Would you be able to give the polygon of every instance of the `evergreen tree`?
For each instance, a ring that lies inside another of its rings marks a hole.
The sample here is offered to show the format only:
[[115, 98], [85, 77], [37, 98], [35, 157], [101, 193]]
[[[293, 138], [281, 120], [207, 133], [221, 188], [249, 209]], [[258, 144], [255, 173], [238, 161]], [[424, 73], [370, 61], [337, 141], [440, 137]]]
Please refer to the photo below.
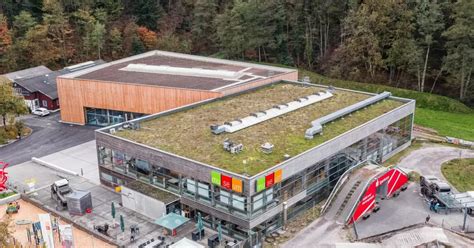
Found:
[[20, 38], [24, 37], [29, 30], [37, 24], [36, 20], [35, 19], [29, 12], [25, 11], [21, 11], [19, 15], [15, 16], [13, 23], [13, 27], [15, 35], [16, 38]]
[[193, 16], [192, 30], [193, 40], [193, 50], [197, 51], [208, 50], [206, 51], [212, 50], [213, 41], [215, 32], [215, 25], [213, 25], [214, 19], [216, 15], [217, 5], [215, 0], [197, 0], [194, 7]]
[[419, 42], [420, 46], [425, 47], [424, 58], [423, 62], [422, 71], [421, 70], [421, 66], [419, 66], [418, 75], [418, 83], [419, 91], [423, 92], [425, 87], [425, 82], [431, 46], [435, 41], [435, 37], [437, 34], [444, 26], [442, 13], [441, 12], [440, 7], [436, 0], [417, 0], [416, 8], [415, 12], [416, 18], [417, 30], [420, 36]]
[[43, 22], [47, 29], [48, 37], [55, 46], [59, 47], [61, 56], [61, 65], [64, 66], [66, 65], [73, 54], [73, 45], [71, 40], [73, 31], [70, 26], [68, 21], [68, 16], [64, 13], [63, 8], [61, 4], [58, 0], [49, 0], [44, 2], [43, 9]]
[[137, 19], [137, 25], [144, 26], [152, 30], [156, 30], [157, 28], [158, 20], [164, 15], [164, 11], [158, 1], [154, 0], [135, 0], [129, 4], [131, 4], [132, 13]]
[[445, 31], [442, 35], [448, 40], [446, 44], [447, 51], [446, 62], [447, 69], [459, 88], [459, 99], [465, 100], [470, 92], [471, 98], [474, 91], [471, 85], [471, 79], [474, 68], [474, 2], [458, 0], [454, 6], [454, 12], [453, 16], [454, 20], [454, 24]]
[[97, 50], [98, 59], [101, 59], [101, 51], [103, 50], [105, 34], [106, 30], [105, 29], [105, 25], [97, 21], [95, 24], [91, 34], [91, 40]]

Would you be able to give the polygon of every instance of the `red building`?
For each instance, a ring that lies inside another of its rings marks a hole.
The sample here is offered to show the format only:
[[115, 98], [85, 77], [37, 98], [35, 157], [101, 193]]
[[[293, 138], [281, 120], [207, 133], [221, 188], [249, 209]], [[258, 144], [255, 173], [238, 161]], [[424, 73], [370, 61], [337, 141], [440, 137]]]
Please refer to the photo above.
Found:
[[5, 75], [13, 82], [13, 87], [15, 88], [16, 92], [24, 96], [27, 106], [32, 110], [41, 107], [54, 111], [60, 108], [59, 103], [56, 79], [58, 76], [78, 71], [105, 63], [103, 60], [99, 60], [97, 61], [91, 61], [67, 67], [58, 71], [52, 71], [43, 66], [36, 70], [29, 69], [21, 71], [21, 75], [17, 75], [16, 72]]

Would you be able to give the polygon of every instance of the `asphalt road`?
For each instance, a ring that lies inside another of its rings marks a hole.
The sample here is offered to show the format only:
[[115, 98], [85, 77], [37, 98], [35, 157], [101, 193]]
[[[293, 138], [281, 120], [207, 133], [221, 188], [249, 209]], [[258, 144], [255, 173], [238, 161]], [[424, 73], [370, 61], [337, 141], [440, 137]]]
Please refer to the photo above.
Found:
[[94, 139], [94, 130], [98, 127], [84, 126], [78, 126], [60, 123], [59, 120], [59, 113], [54, 113], [49, 116], [43, 117], [39, 117], [31, 115], [25, 116], [21, 118], [26, 124], [28, 126], [33, 129], [33, 133], [30, 136], [6, 146], [0, 148], [0, 160], [11, 164], [10, 166], [16, 165], [28, 161], [33, 157], [40, 157], [90, 141]]
[[409, 154], [405, 157], [401, 159], [400, 163], [398, 165], [403, 168], [412, 169], [424, 175], [433, 175], [445, 181], [447, 180], [444, 177], [441, 172], [441, 165], [446, 162], [454, 159], [463, 158], [474, 158], [474, 150], [464, 149], [453, 147], [437, 145], [430, 145], [414, 151]]

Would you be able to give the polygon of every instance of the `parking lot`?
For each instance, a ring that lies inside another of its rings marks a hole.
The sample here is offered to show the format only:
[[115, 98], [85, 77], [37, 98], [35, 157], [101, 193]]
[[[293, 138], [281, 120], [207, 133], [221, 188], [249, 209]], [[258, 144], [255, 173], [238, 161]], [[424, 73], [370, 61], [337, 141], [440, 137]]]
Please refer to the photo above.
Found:
[[58, 122], [60, 118], [59, 112], [43, 117], [39, 117], [32, 115], [23, 116], [21, 118], [28, 127], [32, 128], [33, 132], [29, 137], [18, 141], [4, 147], [0, 148], [0, 159], [5, 162], [10, 163], [10, 166], [12, 166], [28, 161], [33, 157], [42, 157], [59, 151], [68, 148], [90, 141], [94, 139], [94, 130], [98, 127], [84, 126], [77, 126]]

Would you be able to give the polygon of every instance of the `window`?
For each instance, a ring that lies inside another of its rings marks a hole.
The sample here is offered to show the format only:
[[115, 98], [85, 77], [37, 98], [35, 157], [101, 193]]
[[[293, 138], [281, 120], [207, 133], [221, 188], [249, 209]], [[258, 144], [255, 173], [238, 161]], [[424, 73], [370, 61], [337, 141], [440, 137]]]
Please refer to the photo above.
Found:
[[42, 100], [42, 106], [44, 107], [48, 107], [48, 104], [46, 100]]
[[230, 203], [230, 193], [227, 192], [223, 190], [221, 190], [220, 193], [219, 201], [227, 205], [231, 204]]
[[198, 195], [206, 198], [210, 198], [210, 196], [209, 185], [202, 183], [198, 182]]
[[252, 202], [253, 200], [252, 207], [254, 211], [259, 209], [263, 207], [263, 193], [261, 193], [259, 194], [254, 196]]
[[194, 195], [196, 191], [196, 183], [195, 181], [190, 179], [186, 179], [186, 189], [189, 194]]
[[22, 95], [22, 89], [20, 88], [15, 88], [15, 92], [20, 95]]
[[245, 197], [237, 196], [239, 195], [232, 194], [232, 206], [236, 209], [240, 210], [245, 211]]

